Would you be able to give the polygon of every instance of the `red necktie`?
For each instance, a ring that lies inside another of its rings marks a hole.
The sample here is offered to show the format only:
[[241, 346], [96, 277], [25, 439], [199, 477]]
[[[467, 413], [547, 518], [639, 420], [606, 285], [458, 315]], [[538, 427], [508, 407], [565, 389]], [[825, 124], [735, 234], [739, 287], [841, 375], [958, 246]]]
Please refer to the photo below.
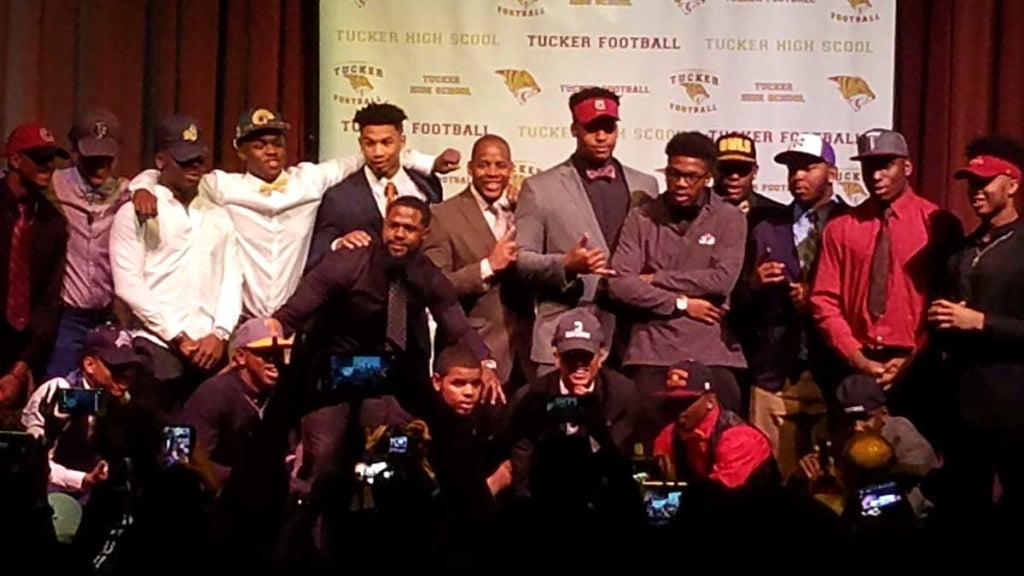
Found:
[[22, 331], [28, 326], [30, 315], [30, 232], [29, 219], [25, 204], [18, 203], [19, 214], [14, 224], [11, 239], [6, 314], [7, 321], [17, 331]]

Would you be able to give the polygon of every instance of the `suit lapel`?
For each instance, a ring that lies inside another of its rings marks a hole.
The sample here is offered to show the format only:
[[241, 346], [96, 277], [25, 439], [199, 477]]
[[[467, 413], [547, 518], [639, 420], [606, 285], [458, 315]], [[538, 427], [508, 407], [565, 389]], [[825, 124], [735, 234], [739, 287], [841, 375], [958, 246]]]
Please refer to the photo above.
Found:
[[602, 249], [607, 250], [607, 243], [604, 237], [590, 201], [586, 193], [582, 180], [569, 159], [560, 166], [560, 179], [567, 194], [566, 198], [572, 209], [568, 212], [570, 219], [575, 219], [578, 229], [588, 231], [590, 240]]
[[469, 233], [466, 237], [470, 248], [474, 253], [474, 258], [481, 259], [489, 255], [495, 244], [496, 240], [471, 190], [468, 188], [457, 196], [456, 206], [464, 221]]

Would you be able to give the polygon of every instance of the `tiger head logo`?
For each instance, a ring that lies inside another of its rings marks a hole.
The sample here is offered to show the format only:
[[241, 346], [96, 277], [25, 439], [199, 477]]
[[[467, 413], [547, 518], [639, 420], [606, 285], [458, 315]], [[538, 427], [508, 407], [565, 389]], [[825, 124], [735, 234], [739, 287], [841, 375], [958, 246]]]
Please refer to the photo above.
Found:
[[864, 187], [860, 182], [854, 181], [842, 181], [840, 184], [842, 190], [843, 196], [854, 204], [859, 203], [857, 202], [868, 195]]
[[373, 91], [374, 86], [366, 75], [353, 73], [345, 73], [344, 76], [348, 81], [351, 87], [359, 96], [363, 96], [368, 92]]
[[699, 105], [706, 101], [710, 98], [710, 94], [704, 85], [696, 82], [683, 82], [681, 85], [689, 98], [693, 103]]
[[866, 105], [876, 99], [875, 94], [866, 80], [859, 76], [838, 75], [829, 77], [828, 80], [834, 82], [839, 90], [843, 98], [847, 101], [854, 111], [859, 111]]
[[862, 14], [873, 7], [871, 0], [846, 0], [849, 4], [858, 14]]
[[502, 69], [494, 72], [502, 77], [507, 88], [517, 100], [521, 104], [540, 93], [541, 89], [535, 79], [530, 72], [526, 70]]

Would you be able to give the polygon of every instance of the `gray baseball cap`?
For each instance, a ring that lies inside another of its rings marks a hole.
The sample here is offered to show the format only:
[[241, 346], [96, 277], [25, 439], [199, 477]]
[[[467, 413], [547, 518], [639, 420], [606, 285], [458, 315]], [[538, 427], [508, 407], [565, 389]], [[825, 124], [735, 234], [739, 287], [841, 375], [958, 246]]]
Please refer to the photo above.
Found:
[[885, 129], [871, 129], [858, 136], [857, 141], [858, 154], [850, 159], [856, 161], [874, 157], [909, 157], [909, 148], [903, 135], [896, 131]]
[[77, 118], [69, 133], [69, 140], [74, 143], [78, 151], [82, 156], [91, 157], [113, 157], [118, 155], [121, 137], [121, 125], [119, 119], [109, 110], [102, 108], [96, 108], [87, 111]]

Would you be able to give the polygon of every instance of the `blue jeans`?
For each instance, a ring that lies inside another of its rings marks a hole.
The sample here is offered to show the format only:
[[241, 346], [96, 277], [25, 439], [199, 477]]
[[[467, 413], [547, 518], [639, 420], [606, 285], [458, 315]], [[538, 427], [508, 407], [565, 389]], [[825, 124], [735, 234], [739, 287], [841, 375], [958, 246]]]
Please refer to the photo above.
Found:
[[80, 352], [84, 337], [87, 332], [109, 320], [113, 320], [109, 309], [96, 310], [80, 309], [65, 306], [62, 311], [55, 344], [45, 374], [44, 381], [57, 377], [62, 377], [74, 370], [78, 367]]

